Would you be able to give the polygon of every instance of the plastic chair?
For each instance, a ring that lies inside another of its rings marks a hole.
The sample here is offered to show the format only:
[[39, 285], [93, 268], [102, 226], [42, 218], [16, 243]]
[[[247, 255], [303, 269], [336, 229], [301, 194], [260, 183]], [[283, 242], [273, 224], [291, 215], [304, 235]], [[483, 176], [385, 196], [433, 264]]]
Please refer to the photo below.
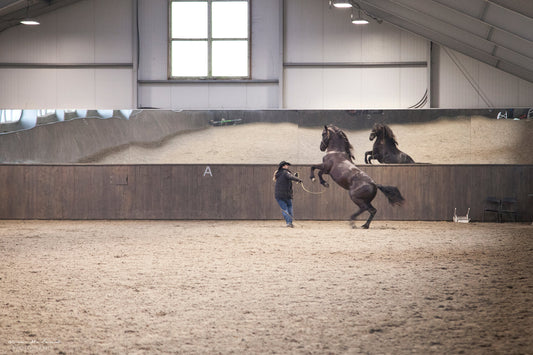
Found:
[[500, 215], [501, 207], [501, 201], [499, 198], [490, 196], [486, 198], [482, 217], [482, 222], [486, 221], [485, 220], [485, 213], [488, 212], [495, 213], [497, 222], [501, 222], [501, 213]]
[[500, 206], [500, 221], [503, 222], [503, 217], [506, 216], [510, 216], [514, 222], [517, 222], [518, 218], [518, 211], [516, 206], [518, 202], [515, 198], [511, 197], [507, 197], [502, 199]]

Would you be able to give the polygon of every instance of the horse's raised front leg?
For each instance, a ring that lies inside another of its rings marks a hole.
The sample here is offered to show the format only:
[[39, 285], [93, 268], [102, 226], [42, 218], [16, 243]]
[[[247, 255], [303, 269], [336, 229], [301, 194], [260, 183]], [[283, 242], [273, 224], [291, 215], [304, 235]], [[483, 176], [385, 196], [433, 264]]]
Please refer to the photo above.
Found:
[[323, 170], [323, 164], [319, 164], [321, 165], [312, 165], [310, 169], [310, 178], [314, 183], [315, 179], [314, 173], [315, 169]]
[[329, 183], [327, 182], [323, 179], [323, 175], [325, 172], [324, 170], [320, 170], [318, 173], [319, 180], [321, 184], [325, 187], [329, 187]]
[[315, 165], [311, 166], [311, 172], [310, 179], [315, 182], [314, 171], [316, 169], [320, 170], [319, 171], [317, 175], [318, 175], [320, 183], [324, 186], [329, 188], [329, 184], [324, 180], [322, 175], [325, 173], [324, 170], [324, 164], [319, 164], [321, 165]]

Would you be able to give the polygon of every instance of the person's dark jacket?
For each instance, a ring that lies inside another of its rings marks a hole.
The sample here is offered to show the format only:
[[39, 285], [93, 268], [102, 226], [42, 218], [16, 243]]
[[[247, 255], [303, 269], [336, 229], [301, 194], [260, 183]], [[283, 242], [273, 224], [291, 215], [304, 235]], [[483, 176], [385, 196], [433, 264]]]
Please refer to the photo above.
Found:
[[276, 172], [275, 176], [276, 180], [275, 189], [275, 198], [278, 199], [285, 200], [292, 199], [293, 197], [292, 181], [302, 182], [299, 178], [293, 175], [289, 170], [281, 168]]

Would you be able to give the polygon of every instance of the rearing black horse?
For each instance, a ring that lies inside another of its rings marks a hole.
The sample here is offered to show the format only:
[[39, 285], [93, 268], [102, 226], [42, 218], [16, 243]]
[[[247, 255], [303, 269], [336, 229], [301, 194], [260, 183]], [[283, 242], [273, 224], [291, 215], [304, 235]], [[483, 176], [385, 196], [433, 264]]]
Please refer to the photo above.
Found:
[[397, 148], [398, 144], [392, 131], [389, 126], [380, 123], [376, 123], [373, 128], [369, 137], [369, 140], [375, 140], [372, 151], [365, 152], [365, 163], [370, 164], [372, 159], [378, 160], [378, 162], [388, 164], [407, 164], [414, 163], [414, 160], [408, 155]]
[[355, 229], [354, 219], [366, 210], [371, 214], [362, 228], [368, 228], [377, 211], [372, 205], [371, 202], [375, 197], [379, 188], [386, 196], [391, 204], [396, 205], [400, 205], [405, 201], [398, 189], [392, 186], [383, 186], [375, 183], [372, 178], [355, 166], [353, 162], [352, 147], [343, 131], [337, 127], [332, 125], [324, 126], [322, 134], [322, 140], [320, 146], [320, 151], [326, 151], [322, 164], [311, 166], [311, 173], [310, 178], [314, 182], [314, 170], [319, 169], [318, 176], [321, 184], [326, 187], [330, 186], [323, 178], [322, 174], [329, 174], [334, 181], [340, 186], [349, 191], [350, 198], [360, 209], [350, 217], [352, 226]]

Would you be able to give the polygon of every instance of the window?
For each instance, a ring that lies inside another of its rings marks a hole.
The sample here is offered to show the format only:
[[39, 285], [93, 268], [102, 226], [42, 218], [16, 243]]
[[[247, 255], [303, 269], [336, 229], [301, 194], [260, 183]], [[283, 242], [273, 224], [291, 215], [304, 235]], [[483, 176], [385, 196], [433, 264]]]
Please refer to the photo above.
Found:
[[22, 110], [0, 110], [0, 123], [11, 123], [18, 122], [21, 118], [22, 114]]
[[38, 109], [37, 116], [40, 117], [44, 117], [54, 115], [56, 114], [56, 111], [51, 109], [40, 109], [39, 111]]
[[201, 0], [195, 1], [174, 0], [170, 2], [170, 21], [169, 72], [171, 78], [198, 79], [241, 79], [250, 77], [249, 0]]

